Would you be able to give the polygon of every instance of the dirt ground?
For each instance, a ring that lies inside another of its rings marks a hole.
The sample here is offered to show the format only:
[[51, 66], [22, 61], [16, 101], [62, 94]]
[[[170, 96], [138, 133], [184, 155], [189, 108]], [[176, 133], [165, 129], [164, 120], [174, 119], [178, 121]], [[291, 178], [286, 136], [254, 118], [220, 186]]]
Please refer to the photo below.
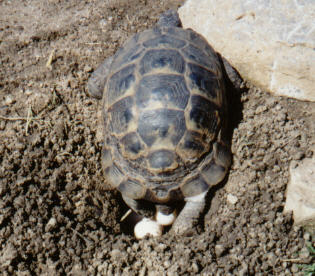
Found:
[[117, 192], [95, 190], [96, 185], [104, 181], [100, 166], [101, 132], [97, 122], [99, 118], [99, 102], [87, 96], [86, 85], [90, 74], [104, 58], [112, 55], [125, 40], [134, 33], [154, 25], [159, 15], [165, 10], [178, 7], [182, 1], [132, 0], [111, 1], [99, 0], [46, 0], [5, 0], [0, 2], [0, 254], [0, 275], [237, 275], [303, 275], [299, 264], [312, 262], [304, 245], [313, 238], [301, 228], [293, 226], [291, 215], [282, 213], [285, 200], [285, 191], [289, 176], [289, 162], [311, 156], [315, 143], [315, 104], [272, 96], [253, 87], [239, 95], [231, 103], [230, 112], [235, 120], [232, 143], [233, 163], [227, 182], [210, 192], [208, 208], [204, 218], [204, 225], [200, 225], [191, 237], [181, 237], [167, 233], [160, 238], [148, 238], [138, 241], [121, 227], [119, 220], [127, 209]]

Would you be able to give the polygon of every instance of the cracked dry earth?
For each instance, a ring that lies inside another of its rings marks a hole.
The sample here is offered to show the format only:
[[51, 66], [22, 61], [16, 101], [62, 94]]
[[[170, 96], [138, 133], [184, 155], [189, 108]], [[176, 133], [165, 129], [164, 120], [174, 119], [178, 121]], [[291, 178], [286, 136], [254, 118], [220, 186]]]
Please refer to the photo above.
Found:
[[139, 241], [123, 229], [118, 221], [127, 209], [117, 192], [108, 190], [97, 191], [96, 186], [104, 180], [100, 166], [101, 132], [96, 121], [100, 118], [99, 103], [86, 95], [86, 82], [91, 73], [104, 58], [113, 54], [130, 35], [154, 25], [159, 15], [165, 10], [178, 7], [182, 1], [131, 0], [127, 1], [31, 0], [0, 1], [0, 271], [1, 275], [235, 275], [303, 275], [299, 264], [313, 262], [306, 249], [306, 242], [312, 242], [312, 237], [301, 228], [293, 226], [291, 215], [282, 213], [285, 200], [285, 191], [289, 176], [289, 163], [293, 160], [298, 161], [313, 154], [315, 122], [315, 104], [272, 96], [253, 87], [238, 95], [234, 95], [230, 103], [231, 125], [233, 133], [232, 142], [233, 164], [225, 184], [210, 191], [208, 207], [204, 216], [204, 224], [199, 226], [191, 237], [180, 237], [167, 233], [159, 238], [149, 238]]

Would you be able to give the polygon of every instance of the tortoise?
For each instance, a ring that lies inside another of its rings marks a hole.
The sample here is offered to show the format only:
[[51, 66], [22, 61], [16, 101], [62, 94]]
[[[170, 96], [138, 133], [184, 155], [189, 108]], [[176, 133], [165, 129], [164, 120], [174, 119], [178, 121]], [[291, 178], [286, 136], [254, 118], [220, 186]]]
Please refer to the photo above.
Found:
[[[104, 147], [102, 153], [102, 167], [107, 182], [121, 193], [123, 200], [136, 213], [140, 215], [144, 205], [140, 202], [151, 202], [156, 208], [155, 219], [144, 217], [135, 225], [134, 230], [137, 239], [147, 235], [160, 236], [164, 225], [172, 225], [172, 230], [178, 234], [184, 234], [196, 224], [205, 207], [205, 197], [209, 189], [224, 179], [231, 163], [231, 157], [227, 135], [227, 104], [224, 72], [234, 72], [227, 62], [223, 62], [220, 57], [201, 35], [190, 29], [183, 29], [177, 12], [171, 9], [162, 15], [154, 28], [138, 33], [131, 37], [115, 55], [106, 59], [93, 73], [88, 82], [88, 93], [98, 99], [102, 99], [102, 122], [104, 130]], [[184, 206], [176, 218], [178, 202], [183, 202]]]

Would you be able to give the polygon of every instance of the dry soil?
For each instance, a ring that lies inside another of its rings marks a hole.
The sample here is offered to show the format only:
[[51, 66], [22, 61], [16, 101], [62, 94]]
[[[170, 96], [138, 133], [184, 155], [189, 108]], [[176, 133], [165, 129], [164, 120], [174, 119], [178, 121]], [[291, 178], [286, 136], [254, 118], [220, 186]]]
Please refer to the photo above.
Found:
[[203, 222], [190, 237], [181, 237], [167, 233], [160, 238], [148, 238], [138, 241], [121, 227], [119, 220], [127, 209], [116, 191], [99, 191], [95, 187], [104, 181], [100, 166], [101, 132], [97, 122], [99, 118], [99, 102], [87, 96], [86, 85], [90, 74], [104, 58], [113, 54], [131, 35], [154, 25], [159, 15], [165, 10], [178, 7], [182, 1], [132, 0], [109, 1], [101, 0], [46, 0], [5, 0], [0, 2], [0, 271], [1, 275], [223, 275], [303, 275], [298, 263], [308, 263], [312, 261], [305, 247], [306, 242], [311, 242], [312, 237], [301, 228], [295, 227], [290, 214], [284, 215], [285, 190], [289, 177], [289, 163], [293, 160], [298, 161], [313, 154], [315, 122], [314, 103], [301, 102], [291, 99], [276, 97], [249, 86], [248, 90], [234, 96], [229, 108], [231, 116], [233, 164], [226, 183], [210, 191], [208, 207]]

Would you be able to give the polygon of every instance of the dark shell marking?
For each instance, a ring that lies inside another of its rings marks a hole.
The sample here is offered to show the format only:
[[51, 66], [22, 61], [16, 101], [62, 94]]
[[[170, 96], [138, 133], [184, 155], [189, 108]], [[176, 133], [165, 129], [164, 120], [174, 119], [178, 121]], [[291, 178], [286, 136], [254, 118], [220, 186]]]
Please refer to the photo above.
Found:
[[137, 106], [144, 109], [149, 107], [158, 106], [160, 103], [160, 106], [177, 108], [183, 110], [186, 106], [188, 102], [190, 94], [186, 85], [184, 77], [180, 75], [168, 74], [158, 74], [145, 76], [141, 79], [137, 90], [136, 95]]
[[163, 70], [169, 69], [172, 73], [173, 72], [181, 74], [184, 73], [185, 67], [185, 63], [184, 59], [177, 50], [169, 49], [155, 49], [153, 50], [148, 50], [145, 54], [140, 63], [140, 74], [143, 75], [151, 72], [154, 71], [159, 68], [163, 68]]
[[230, 164], [230, 153], [224, 142], [221, 132], [225, 125], [225, 92], [219, 60], [215, 52], [202, 37], [191, 30], [185, 30], [178, 28], [155, 28], [135, 35], [115, 55], [105, 88], [105, 94], [103, 98], [103, 112], [105, 128], [105, 147], [102, 155], [104, 174], [110, 185], [117, 189], [125, 196], [135, 199], [144, 199], [158, 203], [164, 203], [203, 193], [223, 179]]
[[185, 123], [184, 112], [180, 110], [164, 109], [156, 109], [154, 110], [149, 110], [142, 112], [139, 118], [138, 130], [139, 134], [148, 147], [152, 147], [154, 144], [169, 146], [173, 145], [174, 149], [185, 132]]

